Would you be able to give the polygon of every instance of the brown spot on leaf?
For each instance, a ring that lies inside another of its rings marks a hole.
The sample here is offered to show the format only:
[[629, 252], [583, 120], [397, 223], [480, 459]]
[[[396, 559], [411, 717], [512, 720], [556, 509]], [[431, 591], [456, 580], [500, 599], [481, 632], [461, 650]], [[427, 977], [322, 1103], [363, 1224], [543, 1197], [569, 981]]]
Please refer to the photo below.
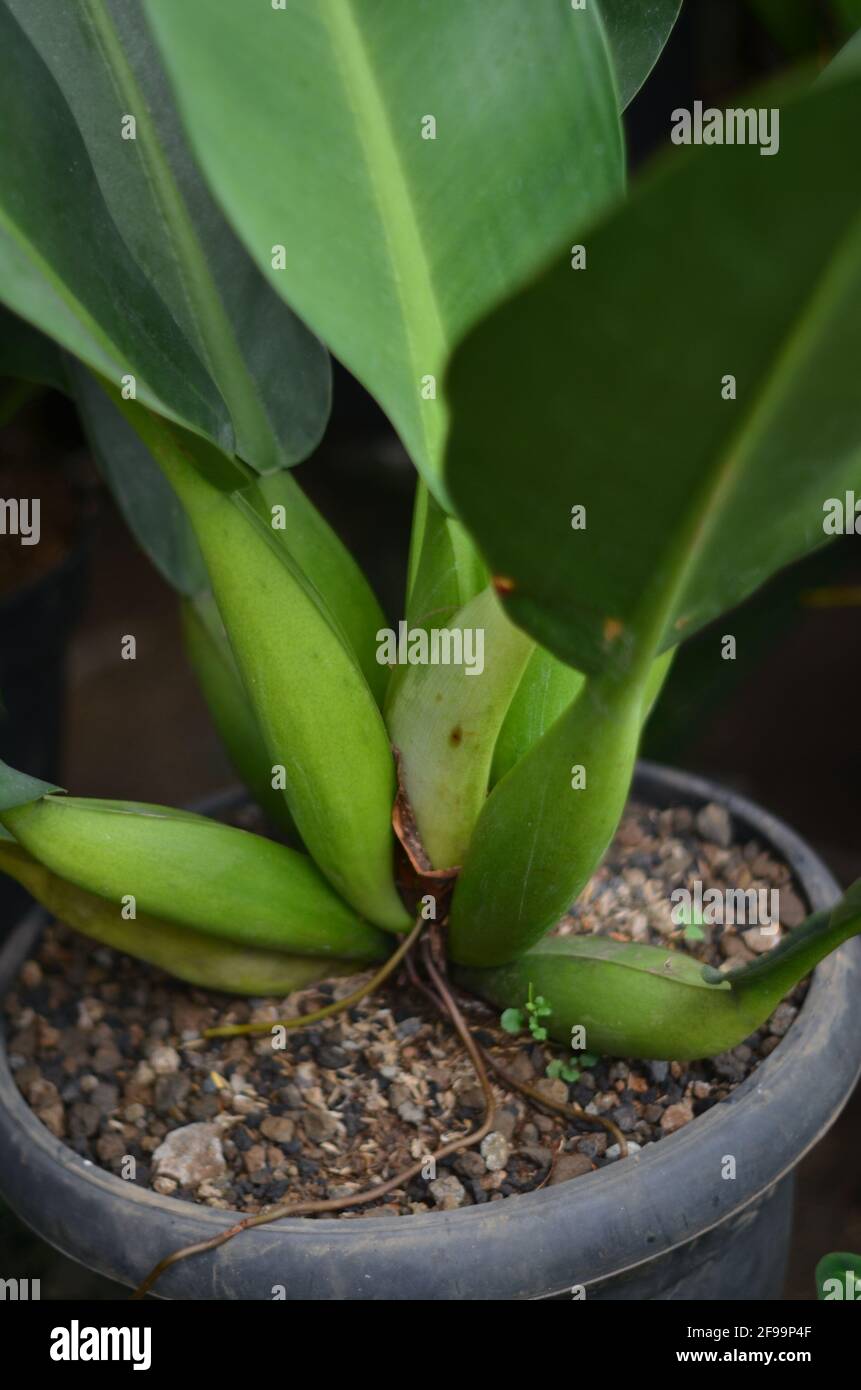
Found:
[[460, 725], [457, 725], [451, 732], [449, 736], [449, 741], [452, 746], [459, 746], [463, 739], [463, 731]]
[[611, 617], [604, 619], [603, 630], [604, 641], [611, 642], [620, 636], [623, 630], [623, 625], [621, 621]]

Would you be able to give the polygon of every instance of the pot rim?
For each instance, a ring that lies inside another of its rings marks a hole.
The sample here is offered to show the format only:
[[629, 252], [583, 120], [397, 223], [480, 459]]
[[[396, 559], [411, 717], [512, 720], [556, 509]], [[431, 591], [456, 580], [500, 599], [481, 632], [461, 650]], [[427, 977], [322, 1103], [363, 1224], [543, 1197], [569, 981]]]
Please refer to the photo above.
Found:
[[[279, 1262], [295, 1298], [467, 1298], [471, 1297], [513, 1299], [548, 1297], [579, 1284], [588, 1287], [660, 1257], [738, 1215], [790, 1172], [837, 1117], [861, 1072], [861, 1035], [855, 1026], [855, 1003], [861, 978], [861, 938], [846, 943], [817, 967], [801, 1010], [780, 1044], [729, 1097], [677, 1132], [608, 1167], [552, 1187], [454, 1211], [370, 1219], [290, 1218], [249, 1230], [218, 1250], [180, 1263], [161, 1277], [158, 1294], [170, 1297], [236, 1297], [252, 1278], [266, 1284]], [[169, 1250], [210, 1237], [236, 1223], [236, 1212], [209, 1208], [139, 1188], [78, 1155], [43, 1127], [16, 1088], [0, 1035], [0, 1175], [7, 1200], [46, 1240], [113, 1278], [132, 1286]], [[787, 862], [813, 911], [829, 906], [841, 891], [828, 868], [793, 830], [743, 796], [675, 769], [639, 762], [632, 796], [656, 805], [721, 803], [742, 831], [766, 842]], [[97, 1264], [98, 1241], [84, 1259], [72, 1234], [44, 1233], [38, 1199], [27, 1199], [35, 1176], [37, 1190], [76, 1191], [80, 1208], [82, 1179], [87, 1205], [108, 1216], [114, 1228], [148, 1214], [163, 1221], [135, 1224], [134, 1240], [125, 1239], [120, 1264]], [[5, 992], [49, 916], [38, 908], [23, 920], [0, 956], [0, 986]], [[729, 1152], [737, 1158], [737, 1177], [721, 1181], [721, 1160]], [[416, 1282], [404, 1272], [419, 1260], [422, 1268], [422, 1294], [406, 1292]], [[165, 1248], [142, 1239], [144, 1224], [163, 1231]], [[231, 803], [235, 791], [209, 800], [210, 813]], [[10, 1165], [17, 1158], [24, 1182], [8, 1182]], [[205, 1295], [186, 1292], [207, 1284]]]

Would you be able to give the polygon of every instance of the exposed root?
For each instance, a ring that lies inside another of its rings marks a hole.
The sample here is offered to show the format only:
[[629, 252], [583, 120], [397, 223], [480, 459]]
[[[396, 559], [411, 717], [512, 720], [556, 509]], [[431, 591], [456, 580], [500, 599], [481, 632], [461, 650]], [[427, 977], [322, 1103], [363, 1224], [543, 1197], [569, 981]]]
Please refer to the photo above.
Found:
[[206, 1039], [226, 1038], [268, 1033], [275, 1027], [287, 1029], [301, 1029], [350, 1008], [378, 989], [398, 966], [416, 942], [426, 923], [419, 917], [410, 933], [368, 982], [346, 997], [310, 1013], [279, 1021], [262, 1021], [239, 1025], [229, 1025], [203, 1030], [202, 1037]]
[[482, 1048], [482, 1056], [507, 1087], [517, 1091], [529, 1098], [536, 1105], [552, 1111], [568, 1118], [602, 1126], [610, 1133], [619, 1146], [621, 1159], [628, 1156], [627, 1140], [619, 1127], [607, 1117], [589, 1113], [577, 1104], [552, 1100], [537, 1089], [512, 1077], [486, 1049]]

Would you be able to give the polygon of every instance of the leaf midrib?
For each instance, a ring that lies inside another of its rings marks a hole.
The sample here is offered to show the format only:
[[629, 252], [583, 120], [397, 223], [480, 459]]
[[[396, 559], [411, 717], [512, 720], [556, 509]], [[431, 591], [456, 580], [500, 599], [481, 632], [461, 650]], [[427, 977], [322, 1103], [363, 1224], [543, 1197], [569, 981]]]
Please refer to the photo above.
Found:
[[698, 555], [718, 526], [723, 514], [721, 500], [729, 495], [751, 454], [764, 437], [798, 369], [803, 363], [818, 325], [826, 317], [838, 299], [844, 276], [854, 274], [861, 223], [861, 212], [852, 219], [847, 230], [839, 238], [824, 270], [818, 275], [777, 352], [753, 391], [751, 403], [727, 438], [706, 481], [687, 516], [676, 552], [680, 557], [678, 564], [671, 568], [656, 601], [647, 594], [634, 613], [633, 627], [641, 626], [640, 614], [657, 613], [644, 648], [649, 661], [665, 636], [672, 615], [692, 575]]
[[174, 258], [187, 304], [196, 328], [207, 366], [229, 410], [236, 434], [249, 442], [260, 467], [266, 469], [276, 465], [277, 446], [255, 384], [236, 339], [235, 332], [209, 268], [209, 264], [186, 205], [163, 149], [146, 99], [124, 51], [116, 29], [101, 0], [81, 0], [82, 17], [103, 60], [114, 91], [142, 129], [143, 138], [139, 143], [142, 165], [156, 209], [160, 215]]
[[444, 403], [439, 396], [428, 411], [420, 408], [418, 393], [419, 377], [430, 372], [438, 375], [446, 354], [447, 338], [430, 271], [430, 261], [408, 179], [373, 65], [354, 8], [354, 0], [322, 0], [321, 15], [328, 31], [347, 100], [355, 118], [355, 128], [364, 159], [368, 179], [386, 243], [391, 274], [401, 308], [401, 317], [413, 374], [417, 406], [414, 415], [418, 419], [426, 454], [438, 477], [442, 446]]

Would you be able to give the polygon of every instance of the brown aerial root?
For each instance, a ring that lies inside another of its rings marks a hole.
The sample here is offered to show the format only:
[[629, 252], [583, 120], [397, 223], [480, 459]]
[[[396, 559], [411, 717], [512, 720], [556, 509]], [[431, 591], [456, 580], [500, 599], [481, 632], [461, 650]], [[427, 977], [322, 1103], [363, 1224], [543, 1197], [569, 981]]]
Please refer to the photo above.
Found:
[[[515, 1079], [489, 1051], [476, 1041], [475, 1045], [478, 1049], [484, 1062], [496, 1073], [505, 1087], [524, 1095], [534, 1104], [569, 1119], [601, 1126], [611, 1134], [620, 1149], [620, 1159], [628, 1156], [627, 1140], [618, 1126], [607, 1117], [587, 1112], [580, 1105], [553, 1100], [534, 1087]], [[442, 1012], [441, 1001], [423, 983], [415, 972], [412, 962], [408, 959], [407, 966], [412, 984]]]
[[294, 1029], [303, 1028], [348, 1009], [379, 988], [394, 971], [416, 942], [424, 925], [423, 919], [419, 918], [408, 935], [394, 952], [368, 982], [346, 997], [310, 1013], [279, 1021], [261, 1021], [238, 1025], [227, 1025], [203, 1030], [202, 1037], [207, 1039], [226, 1038], [271, 1032], [272, 1028]]
[[[424, 965], [430, 979], [434, 998], [444, 1010], [468, 1053], [481, 1088], [485, 1104], [483, 1123], [475, 1130], [448, 1142], [389, 1179], [362, 1192], [341, 1198], [281, 1204], [265, 1212], [248, 1217], [210, 1239], [176, 1250], [158, 1263], [132, 1294], [133, 1299], [142, 1299], [170, 1267], [187, 1258], [214, 1250], [244, 1231], [288, 1217], [306, 1216], [338, 1211], [374, 1202], [403, 1186], [421, 1173], [429, 1163], [436, 1163], [454, 1153], [477, 1145], [493, 1129], [495, 1106], [494, 1095], [480, 1051], [449, 989], [441, 971], [434, 962], [434, 953], [426, 939], [422, 944]], [[408, 938], [390, 960], [385, 975], [389, 975], [398, 962], [393, 958], [403, 959], [411, 944], [416, 941], [424, 924], [420, 919]], [[289, 1021], [291, 1025], [301, 1026], [320, 1017], [320, 1013]], [[360, 997], [369, 992], [373, 983], [362, 990]], [[337, 1009], [330, 1008], [321, 1012], [327, 1016]], [[339, 1001], [338, 1007], [345, 1005], [347, 1001]]]

